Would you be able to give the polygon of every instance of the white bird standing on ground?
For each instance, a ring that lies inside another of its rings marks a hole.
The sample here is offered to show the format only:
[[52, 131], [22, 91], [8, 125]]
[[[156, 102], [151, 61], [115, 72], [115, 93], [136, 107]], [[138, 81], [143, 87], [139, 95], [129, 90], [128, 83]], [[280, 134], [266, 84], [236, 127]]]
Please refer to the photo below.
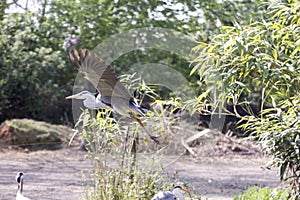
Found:
[[189, 193], [192, 193], [188, 190], [184, 189], [180, 186], [175, 186], [172, 192], [168, 191], [162, 191], [156, 194], [151, 200], [184, 200], [184, 195], [181, 193], [183, 192], [191, 194]]
[[74, 48], [73, 51], [69, 51], [69, 57], [72, 64], [83, 74], [85, 79], [86, 79], [94, 85], [98, 92], [96, 93], [92, 93], [88, 91], [83, 91], [77, 94], [66, 97], [66, 99], [84, 99], [83, 103], [86, 108], [91, 109], [108, 109], [116, 112], [124, 116], [129, 117], [134, 120], [137, 121], [149, 136], [149, 137], [157, 143], [159, 143], [156, 137], [146, 130], [140, 118], [144, 116], [145, 110], [136, 104], [133, 99], [129, 92], [117, 77], [116, 73], [112, 67], [94, 53], [93, 53], [88, 50], [79, 49], [79, 54]]
[[23, 179], [24, 175], [23, 172], [18, 172], [15, 178], [17, 183], [18, 183], [18, 189], [16, 197], [16, 200], [31, 200], [28, 198], [23, 196], [22, 191], [23, 193]]

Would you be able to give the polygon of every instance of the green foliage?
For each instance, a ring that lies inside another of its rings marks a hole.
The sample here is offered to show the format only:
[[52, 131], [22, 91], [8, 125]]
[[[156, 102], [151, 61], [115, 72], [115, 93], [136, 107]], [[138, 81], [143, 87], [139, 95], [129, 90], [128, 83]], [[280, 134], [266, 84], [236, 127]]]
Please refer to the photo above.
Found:
[[248, 190], [243, 193], [239, 194], [238, 196], [233, 199], [235, 200], [288, 200], [289, 198], [289, 192], [286, 190], [275, 189], [263, 188], [256, 186], [252, 187], [251, 186]]
[[[218, 32], [217, 22], [228, 25], [233, 21], [247, 21], [249, 16], [258, 17], [257, 13], [261, 12], [257, 5], [261, 0], [235, 1], [219, 1], [215, 0], [195, 1], [174, 0], [170, 1], [110, 1], [88, 0], [81, 1], [73, 0], [68, 1], [52, 0], [37, 1], [35, 5], [37, 9], [33, 12], [27, 5], [22, 7], [22, 1], [13, 1], [3, 0], [0, 4], [0, 72], [0, 94], [1, 98], [0, 109], [0, 121], [10, 118], [19, 118], [26, 117], [58, 123], [68, 122], [71, 117], [71, 107], [63, 98], [71, 92], [74, 78], [77, 72], [69, 63], [66, 54], [67, 38], [80, 40], [76, 47], [92, 49], [99, 44], [114, 34], [131, 29], [143, 27], [162, 27], [176, 30], [182, 33], [194, 36], [202, 40], [209, 41], [213, 32]], [[117, 61], [113, 63], [118, 73], [127, 72], [131, 65], [138, 63], [165, 63], [182, 73], [191, 81], [191, 85], [196, 86], [197, 77], [189, 77], [189, 62], [175, 53], [155, 49], [138, 50], [122, 55]], [[10, 6], [16, 6], [21, 13], [15, 13], [12, 9], [8, 10]]]
[[[1, 22], [0, 39], [0, 52], [6, 52], [0, 55], [0, 95], [2, 100], [0, 105], [1, 121], [7, 118], [22, 117], [33, 118], [47, 121], [60, 122], [65, 111], [64, 108], [66, 104], [62, 100], [67, 90], [71, 89], [68, 78], [69, 70], [66, 66], [65, 61], [62, 57], [63, 51], [59, 48], [51, 48], [54, 46], [45, 38], [39, 37], [43, 32], [42, 27], [37, 27], [34, 21], [30, 19], [34, 17], [30, 14], [26, 15], [16, 14], [7, 18]], [[56, 93], [59, 89], [60, 93]]]
[[[248, 122], [241, 127], [249, 132], [257, 136], [265, 151], [273, 156], [273, 166], [279, 166], [281, 180], [290, 181], [294, 194], [300, 195], [299, 175], [300, 169], [299, 162], [300, 157], [299, 150], [300, 146], [299, 137], [299, 103], [300, 81], [300, 25], [300, 20], [299, 15], [300, 9], [300, 5], [298, 1], [288, 1], [288, 3], [276, 3], [270, 4], [267, 17], [247, 25], [241, 25], [236, 22], [234, 27], [222, 27], [222, 33], [213, 38], [210, 44], [200, 43], [195, 49], [199, 52], [199, 56], [195, 61], [197, 64], [190, 73], [192, 74], [197, 72], [205, 83], [204, 93], [198, 97], [197, 102], [199, 106], [199, 111], [206, 102], [210, 102], [216, 106], [227, 103], [231, 103], [235, 105], [246, 102], [258, 104], [261, 108], [261, 114], [254, 116], [250, 111], [248, 115], [241, 119]], [[239, 117], [236, 112], [231, 114], [236, 115]]]
[[300, 73], [299, 66], [299, 55], [300, 49], [299, 47], [300, 33], [299, 22], [299, 17], [296, 10], [300, 11], [298, 3], [292, 3], [287, 5], [273, 6], [269, 12], [270, 18], [267, 20], [256, 21], [249, 25], [241, 26], [236, 23], [234, 27], [222, 27], [223, 32], [215, 37], [209, 44], [201, 43], [194, 49], [199, 51], [199, 57], [195, 60], [197, 64], [191, 72], [191, 74], [198, 72], [200, 76], [206, 80], [206, 84], [209, 85], [220, 91], [216, 99], [222, 100], [226, 99], [234, 102], [247, 100], [248, 101], [254, 101], [271, 103], [271, 96], [278, 100], [285, 99], [295, 95], [300, 89], [299, 79]]
[[261, 118], [256, 118], [252, 117], [249, 119], [247, 124], [243, 125], [243, 128], [246, 129], [259, 136], [259, 140], [264, 151], [273, 156], [273, 165], [278, 166], [279, 170], [280, 180], [290, 182], [292, 188], [299, 194], [300, 190], [299, 186], [300, 178], [300, 130], [300, 122], [299, 118], [300, 108], [300, 98], [298, 97], [296, 98], [291, 98], [288, 100], [284, 101], [279, 105], [275, 105], [275, 108], [266, 109], [261, 113], [265, 116]]
[[[116, 170], [107, 170], [103, 173], [102, 169], [98, 169], [95, 173], [97, 178], [94, 182], [95, 190], [86, 189], [85, 195], [83, 199], [87, 200], [110, 199], [122, 200], [145, 199], [150, 199], [155, 193], [155, 186], [156, 188], [159, 182], [166, 181], [161, 175], [158, 171], [141, 171], [141, 169], [133, 171], [127, 168], [119, 168]], [[163, 187], [172, 188], [172, 184], [165, 184]]]

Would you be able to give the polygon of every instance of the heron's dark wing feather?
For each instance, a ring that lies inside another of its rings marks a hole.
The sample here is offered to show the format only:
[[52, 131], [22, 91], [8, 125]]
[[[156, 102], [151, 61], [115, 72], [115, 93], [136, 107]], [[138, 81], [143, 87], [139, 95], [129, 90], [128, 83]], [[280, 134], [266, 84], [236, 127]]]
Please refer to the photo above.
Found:
[[130, 100], [131, 96], [128, 91], [124, 86], [119, 80], [113, 68], [103, 60], [94, 53], [87, 50], [79, 49], [79, 53], [75, 49], [69, 52], [69, 57], [71, 62], [84, 76], [87, 80], [91, 82], [100, 93], [103, 99], [109, 103], [112, 97], [120, 97]]

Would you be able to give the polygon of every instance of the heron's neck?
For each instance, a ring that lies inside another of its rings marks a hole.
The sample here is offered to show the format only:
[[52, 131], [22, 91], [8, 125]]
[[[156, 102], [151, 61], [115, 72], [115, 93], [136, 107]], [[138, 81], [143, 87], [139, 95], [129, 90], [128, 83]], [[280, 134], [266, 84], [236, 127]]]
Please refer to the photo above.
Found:
[[89, 109], [94, 109], [105, 108], [109, 109], [109, 106], [105, 105], [101, 100], [101, 95], [99, 92], [97, 95], [93, 95], [91, 94], [88, 96], [87, 97], [83, 102], [84, 106], [88, 108]]
[[94, 95], [90, 94], [83, 102], [84, 106], [88, 108], [89, 109], [95, 109], [96, 107], [96, 97]]
[[184, 200], [184, 196], [183, 195], [180, 191], [180, 189], [176, 189], [178, 188], [174, 189], [172, 193], [176, 196], [178, 200]]
[[22, 193], [23, 189], [23, 181], [21, 181], [18, 185], [18, 192], [21, 193]]

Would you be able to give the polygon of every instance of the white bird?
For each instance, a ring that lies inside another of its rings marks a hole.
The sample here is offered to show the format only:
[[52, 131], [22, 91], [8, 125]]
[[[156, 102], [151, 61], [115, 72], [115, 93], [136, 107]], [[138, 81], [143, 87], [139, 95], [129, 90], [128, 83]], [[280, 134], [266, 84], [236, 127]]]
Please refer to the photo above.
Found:
[[97, 92], [93, 93], [85, 90], [73, 95], [66, 97], [66, 99], [81, 99], [83, 100], [83, 104], [86, 108], [91, 109], [104, 109], [113, 110], [111, 106], [104, 103], [103, 102], [101, 98], [101, 94]]
[[23, 179], [24, 175], [23, 172], [18, 172], [15, 178], [17, 183], [18, 183], [18, 189], [16, 197], [16, 200], [30, 200], [30, 199], [24, 196], [23, 197], [22, 191], [23, 193]]
[[146, 130], [140, 118], [144, 116], [145, 110], [136, 104], [129, 92], [117, 77], [117, 76], [113, 68], [103, 60], [93, 53], [87, 50], [80, 49], [78, 53], [74, 48], [72, 53], [72, 51], [69, 52], [69, 57], [72, 64], [83, 74], [86, 79], [94, 85], [98, 92], [94, 93], [87, 91], [83, 91], [77, 94], [66, 97], [66, 99], [84, 99], [83, 103], [86, 108], [91, 109], [99, 109], [99, 108], [112, 110], [124, 116], [129, 117], [134, 120], [138, 122], [145, 131], [150, 137], [153, 140], [157, 143], [159, 143], [158, 139]]
[[182, 192], [187, 193], [192, 193], [188, 190], [184, 189], [180, 186], [175, 186], [172, 192], [170, 191], [162, 191], [156, 194], [151, 200], [184, 200], [184, 194], [183, 196]]

